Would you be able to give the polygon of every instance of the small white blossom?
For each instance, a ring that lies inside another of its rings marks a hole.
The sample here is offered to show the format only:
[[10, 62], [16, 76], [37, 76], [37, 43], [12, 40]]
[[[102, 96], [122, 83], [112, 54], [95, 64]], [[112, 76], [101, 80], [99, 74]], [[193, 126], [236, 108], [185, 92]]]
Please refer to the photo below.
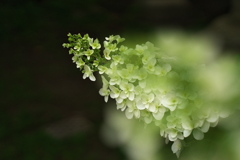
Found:
[[84, 66], [84, 72], [83, 79], [86, 79], [88, 76], [91, 81], [95, 81], [96, 79], [94, 75], [93, 76], [93, 71], [91, 70], [89, 66], [85, 65]]
[[89, 41], [91, 42], [89, 43], [92, 48], [95, 49], [100, 49], [101, 47], [100, 43], [99, 43], [98, 39], [95, 39], [93, 43], [93, 41]]
[[158, 108], [156, 112], [152, 113], [153, 117], [157, 120], [161, 120], [163, 118], [164, 114], [166, 111], [166, 109], [162, 107]]
[[128, 106], [128, 107], [125, 112], [125, 114], [128, 119], [132, 119], [134, 115], [135, 118], [140, 118], [140, 114], [141, 115], [139, 110], [132, 106]]
[[98, 66], [99, 72], [99, 74], [105, 74], [103, 73], [107, 72], [108, 68], [104, 66]]
[[111, 89], [110, 96], [110, 97], [114, 99], [119, 97], [119, 96], [121, 92], [120, 90], [112, 85], [110, 85], [109, 88]]
[[155, 68], [155, 72], [153, 72], [157, 75], [161, 76], [165, 76], [171, 69], [171, 65], [167, 64], [166, 64], [162, 66], [157, 65]]
[[87, 58], [89, 61], [91, 56], [94, 52], [94, 51], [89, 49], [88, 50], [84, 52], [87, 57]]
[[173, 153], [174, 153], [178, 156], [176, 157], [179, 157], [181, 150], [182, 147], [181, 142], [180, 140], [178, 140], [174, 141], [174, 142], [171, 149], [172, 149]]
[[108, 49], [105, 49], [103, 52], [105, 57], [107, 60], [111, 60], [110, 53], [112, 52]]
[[161, 102], [163, 106], [171, 110], [172, 111], [174, 111], [176, 108], [179, 102], [177, 98], [178, 97], [176, 97], [172, 95], [166, 95], [162, 98]]
[[105, 103], [106, 102], [108, 101], [109, 93], [110, 95], [110, 90], [108, 88], [109, 84], [107, 80], [106, 80], [104, 76], [101, 76], [103, 84], [103, 87], [99, 90], [99, 94], [102, 96], [104, 96]]
[[139, 99], [136, 105], [138, 109], [142, 110], [140, 109], [146, 109], [144, 108], [148, 109], [152, 102], [153, 102], [154, 98], [155, 97], [153, 93], [149, 93], [151, 94], [146, 95], [148, 94], [142, 94], [140, 98], [139, 96]]
[[208, 132], [208, 131], [210, 127], [210, 123], [206, 121], [205, 121], [201, 128], [199, 129], [204, 133]]
[[150, 124], [151, 123], [153, 119], [151, 115], [147, 115], [149, 116], [144, 116], [144, 122], [148, 124]]
[[78, 69], [79, 68], [80, 68], [85, 65], [85, 63], [80, 57], [76, 63]]
[[123, 99], [128, 98], [131, 100], [135, 99], [134, 98], [134, 85], [130, 83], [125, 82], [127, 81], [122, 81], [120, 84], [120, 88], [122, 91], [120, 95]]

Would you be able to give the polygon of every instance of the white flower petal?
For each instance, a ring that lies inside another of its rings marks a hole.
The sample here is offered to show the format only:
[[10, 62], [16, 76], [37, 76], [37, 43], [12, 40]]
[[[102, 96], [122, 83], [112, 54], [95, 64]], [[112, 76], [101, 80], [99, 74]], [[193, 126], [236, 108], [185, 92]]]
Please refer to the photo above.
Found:
[[165, 95], [161, 101], [162, 105], [167, 108], [171, 110], [169, 111], [174, 111], [175, 110], [178, 103], [178, 102], [177, 98], [171, 95], [169, 96], [168, 94], [166, 97]]
[[128, 97], [130, 101], [133, 101], [135, 96], [134, 93], [135, 92], [131, 92]]
[[87, 73], [84, 73], [83, 78], [84, 79], [86, 79], [88, 77]]
[[123, 90], [120, 95], [121, 98], [126, 99], [127, 97], [127, 95]]
[[163, 105], [171, 111], [174, 111], [175, 110], [177, 105], [175, 104], [173, 105]]
[[210, 123], [206, 121], [205, 122], [201, 128], [200, 129], [201, 131], [205, 133], [208, 132], [208, 131], [210, 127]]
[[146, 123], [148, 124], [152, 122], [152, 116], [147, 116], [149, 117], [144, 117], [145, 124]]
[[105, 96], [104, 99], [107, 104], [108, 101], [108, 97], [110, 96]]
[[127, 108], [125, 112], [125, 114], [128, 119], [132, 119], [133, 117], [133, 112], [129, 112], [129, 108]]
[[92, 74], [91, 73], [89, 77], [91, 81], [96, 81], [96, 79], [94, 75]]
[[208, 122], [213, 123], [218, 121], [219, 116], [216, 112], [215, 115], [213, 112], [207, 119]]
[[187, 130], [186, 128], [183, 132], [183, 136], [186, 137], [187, 137], [191, 134], [192, 130]]
[[155, 97], [153, 93], [150, 93], [148, 96], [148, 100], [150, 104], [154, 99], [154, 97]]
[[186, 119], [185, 119], [183, 120], [182, 121], [182, 126], [183, 128], [188, 130], [192, 130], [193, 127], [190, 120]]
[[140, 111], [138, 110], [134, 110], [134, 115], [136, 118], [140, 118]]
[[145, 88], [146, 84], [146, 81], [144, 80], [140, 81], [139, 80], [139, 85], [141, 88]]
[[143, 110], [147, 107], [140, 101], [136, 103], [136, 106], [139, 110]]
[[193, 137], [197, 140], [202, 140], [204, 138], [204, 134], [201, 130], [197, 129], [194, 129], [193, 132]]
[[177, 139], [178, 132], [176, 130], [172, 129], [168, 132], [168, 137], [170, 141], [175, 141], [173, 140]]
[[157, 112], [158, 111], [156, 105], [154, 104], [150, 104], [148, 110], [151, 112]]
[[116, 99], [117, 103], [122, 103], [123, 101], [124, 100], [120, 97], [119, 97], [117, 98]]
[[165, 133], [165, 131], [164, 130], [160, 130], [160, 135], [163, 137]]
[[177, 152], [181, 151], [181, 146], [182, 148], [181, 141], [179, 140], [175, 140], [177, 141], [173, 141], [175, 142], [173, 143], [171, 148], [173, 152], [173, 153], [177, 153]]
[[164, 112], [159, 111], [156, 113], [152, 113], [153, 117], [157, 120], [161, 120], [163, 118], [164, 114]]

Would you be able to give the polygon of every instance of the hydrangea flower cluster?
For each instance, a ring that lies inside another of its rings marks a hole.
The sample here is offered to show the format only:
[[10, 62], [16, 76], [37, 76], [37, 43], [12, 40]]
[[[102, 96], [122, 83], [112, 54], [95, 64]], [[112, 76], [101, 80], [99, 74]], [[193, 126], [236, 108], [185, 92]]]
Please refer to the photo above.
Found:
[[204, 138], [204, 133], [208, 132], [209, 128], [217, 125], [220, 117], [227, 116], [215, 102], [209, 102], [209, 93], [203, 89], [206, 85], [203, 79], [199, 80], [199, 73], [205, 73], [206, 67], [201, 61], [195, 63], [183, 61], [184, 58], [175, 54], [168, 54], [160, 48], [156, 47], [150, 42], [131, 48], [119, 44], [125, 40], [119, 36], [111, 36], [107, 37], [103, 44], [103, 49], [101, 50], [102, 46], [96, 38], [95, 40], [86, 35], [82, 36], [79, 34], [75, 35], [69, 34], [69, 43], [62, 44], [65, 48], [70, 48], [69, 53], [74, 55], [72, 60], [83, 73], [83, 79], [88, 78], [94, 82], [96, 79], [93, 73], [96, 72], [100, 73], [103, 85], [99, 92], [107, 103], [109, 96], [116, 101], [117, 109], [124, 111], [127, 118], [130, 119], [134, 118], [142, 120], [147, 124], [154, 123], [160, 128], [160, 135], [173, 142], [172, 151], [179, 156], [182, 146], [182, 141], [192, 134], [195, 139], [200, 140]]

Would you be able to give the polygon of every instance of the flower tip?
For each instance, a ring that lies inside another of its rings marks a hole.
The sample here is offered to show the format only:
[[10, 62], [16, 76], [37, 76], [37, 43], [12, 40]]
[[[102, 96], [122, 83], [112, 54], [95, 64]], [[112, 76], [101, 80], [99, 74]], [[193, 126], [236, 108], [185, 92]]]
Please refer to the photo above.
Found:
[[174, 154], [175, 152], [178, 158], [179, 157], [182, 145], [180, 140], [175, 140], [177, 141], [173, 141], [175, 142], [173, 143], [171, 148]]
[[96, 78], [93, 76], [91, 76], [89, 77], [91, 81], [96, 81]]

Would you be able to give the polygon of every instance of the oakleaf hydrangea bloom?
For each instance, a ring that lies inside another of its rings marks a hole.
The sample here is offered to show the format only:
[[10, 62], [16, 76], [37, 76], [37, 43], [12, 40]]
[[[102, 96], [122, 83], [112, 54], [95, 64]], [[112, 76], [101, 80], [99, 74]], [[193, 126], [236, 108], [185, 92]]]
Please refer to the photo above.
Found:
[[[189, 46], [182, 46], [181, 41], [179, 46], [171, 46], [171, 40], [161, 43], [161, 47], [156, 47], [150, 42], [131, 48], [119, 44], [125, 39], [118, 36], [110, 36], [105, 39], [102, 46], [96, 38], [95, 41], [87, 35], [82, 36], [79, 34], [73, 35], [69, 33], [69, 42], [62, 45], [70, 49], [68, 53], [73, 54], [73, 61], [83, 73], [83, 79], [88, 78], [92, 81], [96, 80], [94, 72], [100, 73], [103, 86], [99, 92], [107, 102], [109, 97], [115, 99], [117, 109], [123, 111], [128, 119], [136, 118], [145, 122], [146, 124], [153, 123], [160, 128], [160, 135], [173, 142], [172, 149], [173, 153], [180, 155], [183, 140], [191, 135], [197, 140], [203, 139], [206, 132], [212, 127], [216, 126], [220, 118], [226, 116], [226, 110], [223, 105], [230, 101], [229, 97], [225, 96], [224, 90], [232, 87], [235, 78], [228, 74], [224, 77], [229, 71], [233, 71], [235, 66], [221, 60], [211, 63], [210, 62], [214, 57], [214, 51], [211, 47], [205, 48], [204, 53], [200, 50], [206, 46], [201, 46], [197, 40], [193, 46], [193, 51], [189, 50]], [[222, 78], [227, 78], [226, 82], [219, 81]], [[228, 94], [235, 95], [235, 91], [232, 91]], [[185, 54], [177, 54], [180, 51]], [[220, 93], [214, 95], [216, 91]]]

